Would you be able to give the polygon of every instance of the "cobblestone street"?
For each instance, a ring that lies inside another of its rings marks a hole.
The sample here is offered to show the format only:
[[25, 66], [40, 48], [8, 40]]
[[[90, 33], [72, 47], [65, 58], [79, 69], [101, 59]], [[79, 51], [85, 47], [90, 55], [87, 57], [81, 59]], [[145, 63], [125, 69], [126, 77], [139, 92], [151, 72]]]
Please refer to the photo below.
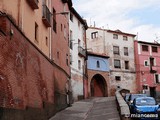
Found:
[[53, 117], [49, 120], [120, 120], [118, 112], [116, 106], [115, 98], [113, 97], [104, 97], [100, 98], [94, 98], [81, 101], [76, 102], [71, 106], [73, 107], [68, 107], [68, 108], [58, 113]]

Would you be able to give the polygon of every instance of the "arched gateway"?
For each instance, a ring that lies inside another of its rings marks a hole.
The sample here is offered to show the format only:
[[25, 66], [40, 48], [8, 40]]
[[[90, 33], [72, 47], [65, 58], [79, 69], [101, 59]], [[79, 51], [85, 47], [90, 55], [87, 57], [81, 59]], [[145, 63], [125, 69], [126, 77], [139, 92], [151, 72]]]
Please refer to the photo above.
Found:
[[91, 90], [91, 96], [94, 97], [104, 97], [108, 96], [107, 91], [107, 85], [105, 80], [103, 76], [99, 74], [96, 74], [96, 76], [95, 74], [91, 80], [90, 86]]

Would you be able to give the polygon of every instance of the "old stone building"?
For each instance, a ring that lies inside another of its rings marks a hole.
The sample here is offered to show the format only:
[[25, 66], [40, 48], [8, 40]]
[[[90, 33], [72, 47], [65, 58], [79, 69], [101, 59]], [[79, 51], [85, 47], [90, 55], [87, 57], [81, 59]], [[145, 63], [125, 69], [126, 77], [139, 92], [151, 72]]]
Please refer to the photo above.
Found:
[[119, 87], [128, 89], [132, 92], [136, 92], [136, 79], [135, 68], [134, 49], [134, 40], [135, 34], [125, 33], [119, 30], [114, 30], [116, 31], [103, 29], [99, 28], [91, 27], [87, 29], [87, 50], [93, 52], [101, 54], [104, 54], [110, 57], [109, 59], [110, 71], [109, 78], [110, 76], [110, 91], [111, 95], [114, 95], [116, 88]]

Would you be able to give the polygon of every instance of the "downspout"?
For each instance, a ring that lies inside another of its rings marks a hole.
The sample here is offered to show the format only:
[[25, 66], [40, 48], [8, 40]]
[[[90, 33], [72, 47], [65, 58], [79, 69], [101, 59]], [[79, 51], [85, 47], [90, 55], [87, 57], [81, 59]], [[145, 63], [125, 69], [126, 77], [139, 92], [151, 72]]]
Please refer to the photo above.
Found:
[[[49, 31], [49, 59], [52, 60], [52, 28], [50, 26]], [[52, 0], [50, 0], [50, 9], [52, 8]], [[50, 10], [50, 11], [51, 11], [52, 10]]]
[[17, 20], [18, 24], [17, 22], [19, 29], [20, 27], [20, 4], [21, 0], [18, 0], [18, 9], [17, 13], [18, 12]]
[[103, 27], [103, 51], [105, 55], [106, 50], [105, 47], [106, 49], [105, 44], [105, 29]]
[[[84, 92], [84, 98], [87, 98], [88, 97], [88, 94], [87, 93], [89, 92], [87, 91], [88, 90], [88, 80], [86, 75], [87, 75], [87, 41], [86, 41], [86, 30], [88, 29], [86, 28], [87, 27], [86, 24], [84, 25], [84, 30], [85, 30], [84, 43], [85, 43], [85, 50], [86, 50], [86, 58], [84, 58], [84, 63], [85, 64], [83, 68], [83, 92]], [[85, 79], [87, 80], [87, 82], [85, 82]], [[85, 86], [87, 86], [87, 88]], [[84, 85], [87, 84], [87, 85]], [[85, 27], [86, 26], [86, 27]], [[86, 94], [85, 93], [86, 93]]]

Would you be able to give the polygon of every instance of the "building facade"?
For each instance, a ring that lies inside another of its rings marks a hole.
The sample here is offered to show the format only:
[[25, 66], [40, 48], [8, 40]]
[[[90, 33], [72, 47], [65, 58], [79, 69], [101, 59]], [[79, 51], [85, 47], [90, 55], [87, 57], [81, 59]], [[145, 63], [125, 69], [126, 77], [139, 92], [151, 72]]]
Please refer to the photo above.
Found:
[[103, 97], [110, 96], [110, 88], [109, 73], [110, 69], [109, 71], [109, 62], [108, 58], [110, 57], [101, 54], [97, 54], [89, 52], [88, 53], [87, 67], [88, 71], [87, 70], [88, 74], [88, 96], [95, 97]]
[[51, 0], [39, 0], [41, 1], [35, 0], [17, 0], [13, 1], [11, 0], [7, 1], [4, 0], [0, 1], [0, 11], [6, 13], [7, 13], [7, 15], [11, 17], [14, 22], [23, 33], [27, 36], [30, 41], [48, 57], [50, 56], [50, 46], [51, 36], [50, 32], [51, 30], [51, 10], [52, 12], [51, 5]]
[[71, 10], [70, 17], [69, 29], [70, 27], [70, 55], [71, 61], [70, 59], [71, 71], [71, 85], [73, 97], [73, 101], [77, 101], [78, 100], [86, 97], [85, 91], [86, 91], [85, 87], [87, 79], [86, 72], [86, 61], [87, 57], [86, 52], [86, 33], [87, 25], [86, 23], [72, 6]]
[[66, 98], [66, 94], [67, 96], [67, 103], [69, 103], [69, 94], [68, 94], [70, 90], [70, 60], [69, 35], [69, 17], [70, 9], [72, 5], [72, 1], [70, 0], [69, 1], [63, 0], [52, 0], [52, 8], [53, 12], [52, 14], [53, 18], [52, 31], [52, 35], [51, 50], [52, 54], [51, 59], [56, 65], [59, 69], [55, 71], [54, 75], [55, 85], [55, 102], [57, 106], [56, 108], [58, 109], [64, 106], [65, 108]]
[[160, 94], [160, 87], [159, 82], [160, 84], [160, 65], [159, 60], [160, 62], [160, 45], [156, 43], [145, 42], [141, 41], [136, 41], [134, 42], [135, 48], [135, 55], [136, 65], [137, 83], [137, 91], [140, 92], [146, 93], [151, 96], [154, 97], [158, 97]]
[[134, 49], [134, 39], [135, 35], [133, 34], [126, 33], [122, 32], [119, 30], [114, 30], [116, 31], [103, 29], [99, 28], [91, 27], [87, 29], [87, 50], [90, 51], [102, 54], [104, 54], [110, 57], [109, 59], [110, 71], [110, 87], [111, 87], [110, 91], [111, 95], [114, 95], [115, 92], [117, 87], [125, 88], [130, 90], [132, 92], [136, 92], [136, 79], [135, 68]]
[[72, 1], [61, 0], [57, 1], [49, 0], [15, 0], [14, 2], [11, 0], [7, 1], [3, 0], [0, 3], [0, 45], [3, 49], [0, 53], [0, 95], [0, 108], [1, 110], [0, 119], [7, 119], [20, 120], [27, 119], [29, 120], [34, 119], [40, 120], [38, 119], [48, 120], [52, 116], [58, 111], [62, 109], [66, 108], [69, 101], [70, 81], [70, 59], [69, 36], [69, 17], [70, 9], [72, 6]]

